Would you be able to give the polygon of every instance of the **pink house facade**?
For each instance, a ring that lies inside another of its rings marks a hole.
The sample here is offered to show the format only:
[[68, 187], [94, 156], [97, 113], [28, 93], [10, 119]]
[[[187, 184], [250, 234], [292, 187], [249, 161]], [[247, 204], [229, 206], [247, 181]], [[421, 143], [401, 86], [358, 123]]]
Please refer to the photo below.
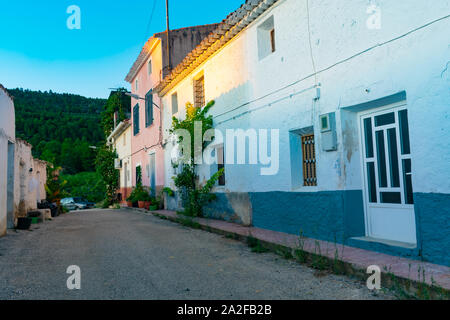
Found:
[[131, 101], [131, 118], [132, 124], [131, 147], [131, 170], [132, 186], [136, 186], [138, 177], [137, 168], [141, 168], [142, 184], [151, 188], [152, 194], [157, 196], [164, 186], [164, 153], [161, 124], [162, 116], [162, 103], [159, 97], [153, 90], [169, 72], [172, 66], [178, 65], [190, 51], [196, 47], [210, 32], [216, 28], [217, 24], [184, 28], [170, 31], [170, 51], [170, 66], [167, 51], [167, 33], [157, 33], [147, 41], [125, 79], [131, 86], [131, 91], [134, 96]]

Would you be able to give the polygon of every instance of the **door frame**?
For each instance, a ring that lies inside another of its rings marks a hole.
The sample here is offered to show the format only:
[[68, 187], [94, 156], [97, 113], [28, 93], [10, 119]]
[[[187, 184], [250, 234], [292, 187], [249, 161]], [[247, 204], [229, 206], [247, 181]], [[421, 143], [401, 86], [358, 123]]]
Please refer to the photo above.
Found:
[[[372, 233], [369, 214], [369, 203], [368, 185], [365, 161], [365, 133], [363, 129], [363, 118], [372, 115], [388, 113], [392, 111], [396, 114], [396, 123], [397, 129], [399, 125], [398, 121], [399, 121], [397, 112], [405, 109], [409, 111], [407, 102], [404, 101], [399, 102], [379, 107], [357, 112], [357, 117], [359, 141], [360, 153], [360, 161], [363, 195], [364, 209], [365, 231], [366, 237], [372, 237]], [[415, 204], [384, 204], [378, 203], [373, 205], [380, 208], [387, 207], [392, 208], [396, 207], [400, 209], [412, 209], [414, 213], [414, 219], [416, 219]], [[405, 196], [404, 191], [404, 184], [403, 177], [401, 177], [400, 182], [401, 193], [403, 202]], [[413, 159], [413, 148], [410, 142], [410, 158]], [[416, 221], [415, 236], [417, 245], [417, 221]], [[378, 182], [378, 172], [375, 170], [376, 178]], [[377, 188], [377, 198], [379, 198], [379, 191]], [[401, 147], [397, 138], [398, 148]], [[388, 176], [388, 181], [390, 181], [389, 174]], [[379, 239], [382, 240], [390, 240], [388, 239]], [[375, 156], [375, 148], [374, 150], [374, 158]], [[412, 178], [414, 178], [413, 174]]]
[[15, 159], [15, 143], [11, 141], [7, 140], [7, 183], [6, 187], [7, 197], [6, 201], [7, 209], [7, 229], [11, 229], [15, 228], [16, 223], [15, 219], [14, 208], [15, 176], [15, 169], [16, 171], [15, 164], [16, 166]]

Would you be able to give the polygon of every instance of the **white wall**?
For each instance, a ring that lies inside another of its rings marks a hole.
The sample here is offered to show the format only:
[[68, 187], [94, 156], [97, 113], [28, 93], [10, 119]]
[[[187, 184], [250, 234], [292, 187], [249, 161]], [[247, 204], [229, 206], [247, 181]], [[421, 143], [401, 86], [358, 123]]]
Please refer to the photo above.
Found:
[[[280, 172], [274, 176], [260, 176], [258, 166], [226, 166], [227, 185], [223, 191], [308, 191], [362, 189], [359, 153], [359, 135], [357, 131], [344, 133], [355, 139], [343, 147], [343, 131], [347, 124], [341, 120], [341, 110], [345, 107], [382, 98], [406, 90], [412, 152], [414, 192], [450, 193], [450, 181], [444, 172], [450, 172], [450, 128], [449, 124], [450, 86], [450, 49], [448, 37], [450, 18], [426, 25], [450, 13], [450, 1], [444, 0], [433, 1], [433, 5], [422, 0], [400, 1], [379, 0], [375, 2], [366, 0], [334, 1], [310, 0], [311, 50], [309, 42], [306, 1], [284, 0], [279, 2], [254, 22], [222, 49], [210, 58], [163, 97], [165, 138], [170, 125], [171, 95], [177, 91], [180, 117], [184, 116], [184, 103], [193, 100], [192, 80], [195, 75], [204, 71], [206, 100], [217, 100], [211, 114], [217, 115], [251, 101], [257, 100], [237, 110], [215, 118], [216, 128], [272, 128], [280, 130]], [[289, 137], [289, 131], [313, 125], [315, 129], [317, 157], [318, 187], [292, 188]], [[338, 152], [321, 152], [319, 114], [336, 112], [338, 140]], [[273, 15], [276, 34], [276, 52], [261, 60], [258, 59], [257, 26]], [[365, 23], [369, 17], [366, 10], [371, 3], [378, 5], [381, 10], [381, 29], [369, 29]], [[172, 169], [170, 163], [171, 143], [165, 149], [166, 184], [171, 185]], [[321, 98], [315, 103], [316, 91], [310, 88], [317, 83], [321, 83]], [[312, 58], [317, 72], [315, 80]]]
[[[132, 173], [131, 156], [131, 141], [133, 132], [132, 131], [132, 127], [131, 125], [126, 129], [119, 135], [114, 138], [114, 147], [116, 150], [118, 155], [118, 159], [122, 160], [122, 169], [120, 169], [120, 188], [124, 188], [126, 187], [130, 188], [132, 186], [131, 171]], [[126, 184], [125, 181], [126, 176], [125, 173], [125, 162], [127, 165], [127, 172], [128, 170], [127, 179], [128, 177]]]
[[12, 99], [8, 96], [3, 87], [0, 87], [0, 236], [2, 236], [6, 233], [7, 223], [7, 183], [8, 161], [8, 141], [15, 142], [15, 120], [14, 105]]

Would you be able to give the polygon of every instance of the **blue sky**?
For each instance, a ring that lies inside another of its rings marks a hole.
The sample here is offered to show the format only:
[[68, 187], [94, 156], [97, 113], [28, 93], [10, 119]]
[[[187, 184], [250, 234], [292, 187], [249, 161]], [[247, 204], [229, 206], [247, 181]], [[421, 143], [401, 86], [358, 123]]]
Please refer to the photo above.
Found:
[[[35, 90], [76, 93], [90, 97], [107, 97], [111, 88], [129, 85], [123, 80], [138, 55], [144, 43], [153, 33], [165, 31], [165, 0], [69, 0], [29, 0], [27, 1], [3, 1], [0, 13], [0, 83], [9, 88], [21, 87]], [[238, 8], [245, 0], [170, 0], [170, 23], [172, 29], [189, 26], [220, 22], [231, 12]], [[66, 22], [70, 15], [66, 11], [70, 5], [77, 5], [81, 11], [81, 30], [68, 30]], [[152, 19], [150, 19], [153, 7], [155, 8]]]

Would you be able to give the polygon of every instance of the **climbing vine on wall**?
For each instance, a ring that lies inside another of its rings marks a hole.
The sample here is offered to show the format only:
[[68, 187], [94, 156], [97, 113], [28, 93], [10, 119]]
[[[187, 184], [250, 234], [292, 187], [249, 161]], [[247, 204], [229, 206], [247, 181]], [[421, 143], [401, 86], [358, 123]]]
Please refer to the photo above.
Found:
[[[215, 101], [211, 101], [204, 108], [195, 107], [190, 103], [186, 103], [186, 115], [185, 120], [179, 120], [174, 117], [170, 133], [177, 135], [177, 130], [186, 130], [189, 134], [191, 138], [189, 152], [184, 161], [175, 167], [179, 167], [179, 172], [174, 178], [174, 182], [180, 193], [182, 198], [184, 209], [184, 214], [190, 216], [203, 216], [203, 207], [209, 202], [215, 200], [215, 195], [210, 192], [218, 180], [224, 173], [224, 168], [215, 173], [206, 183], [202, 184], [199, 181], [199, 177], [197, 173], [198, 166], [194, 161], [197, 151], [203, 153], [207, 143], [201, 143], [201, 150], [195, 150], [194, 131], [196, 121], [197, 125], [201, 122], [202, 134], [202, 138], [207, 130], [213, 129], [213, 119], [211, 115], [207, 115], [209, 110], [213, 107]], [[178, 144], [183, 143], [184, 136], [178, 135]]]
[[101, 175], [104, 182], [106, 186], [106, 196], [104, 206], [111, 205], [116, 201], [116, 191], [119, 186], [119, 172], [114, 165], [114, 161], [118, 156], [115, 150], [113, 150], [110, 146], [104, 145], [98, 149], [96, 160], [96, 168], [99, 175]]

